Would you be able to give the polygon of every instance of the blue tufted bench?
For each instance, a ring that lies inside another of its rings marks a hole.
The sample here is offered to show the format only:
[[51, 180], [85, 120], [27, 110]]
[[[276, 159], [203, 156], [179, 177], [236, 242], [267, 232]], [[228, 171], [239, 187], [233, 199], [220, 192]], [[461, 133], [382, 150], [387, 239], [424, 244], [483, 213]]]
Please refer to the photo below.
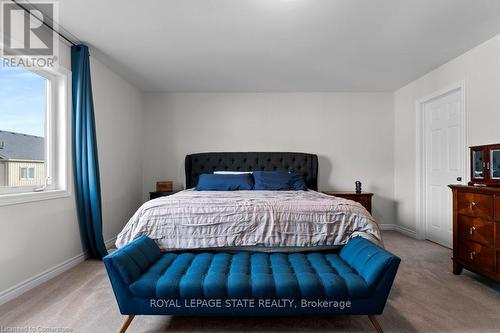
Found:
[[353, 238], [337, 253], [316, 252], [306, 253], [210, 252], [161, 252], [155, 241], [143, 236], [105, 257], [104, 261], [121, 313], [129, 316], [120, 332], [125, 332], [135, 315], [317, 315], [334, 315], [341, 314], [368, 315], [378, 332], [382, 331], [374, 316], [382, 313], [400, 262], [399, 258], [360, 236]]

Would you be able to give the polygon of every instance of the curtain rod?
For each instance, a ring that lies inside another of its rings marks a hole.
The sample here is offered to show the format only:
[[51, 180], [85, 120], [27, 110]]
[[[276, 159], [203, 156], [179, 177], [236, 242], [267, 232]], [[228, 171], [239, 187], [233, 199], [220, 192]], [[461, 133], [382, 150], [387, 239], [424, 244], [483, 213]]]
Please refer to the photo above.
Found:
[[[62, 38], [74, 46], [78, 45], [63, 34], [57, 30], [52, 26], [47, 23], [31, 13], [30, 9], [26, 8], [24, 5], [20, 4], [15, 0], [10, 0], [13, 2], [22, 9], [26, 12], [31, 16], [35, 18], [39, 21], [45, 26], [51, 30], [56, 33]], [[35, 8], [37, 7], [32, 6]]]

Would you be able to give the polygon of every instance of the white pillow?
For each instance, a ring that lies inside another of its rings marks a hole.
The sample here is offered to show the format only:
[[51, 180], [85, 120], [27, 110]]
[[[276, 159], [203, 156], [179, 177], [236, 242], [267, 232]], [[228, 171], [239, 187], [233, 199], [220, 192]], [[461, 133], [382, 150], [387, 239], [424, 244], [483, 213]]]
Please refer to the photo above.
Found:
[[241, 171], [215, 171], [212, 173], [217, 174], [222, 174], [231, 175], [248, 174], [252, 174], [252, 172], [250, 171], [243, 172]]

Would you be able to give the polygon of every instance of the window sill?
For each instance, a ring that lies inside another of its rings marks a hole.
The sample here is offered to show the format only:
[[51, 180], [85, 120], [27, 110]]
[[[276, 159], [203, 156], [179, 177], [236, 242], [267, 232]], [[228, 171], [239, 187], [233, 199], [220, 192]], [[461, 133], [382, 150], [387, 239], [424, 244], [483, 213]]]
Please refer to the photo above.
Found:
[[62, 198], [70, 196], [70, 192], [66, 189], [67, 190], [54, 190], [39, 192], [28, 192], [20, 193], [6, 194], [0, 195], [0, 206], [12, 205], [32, 202], [46, 200]]

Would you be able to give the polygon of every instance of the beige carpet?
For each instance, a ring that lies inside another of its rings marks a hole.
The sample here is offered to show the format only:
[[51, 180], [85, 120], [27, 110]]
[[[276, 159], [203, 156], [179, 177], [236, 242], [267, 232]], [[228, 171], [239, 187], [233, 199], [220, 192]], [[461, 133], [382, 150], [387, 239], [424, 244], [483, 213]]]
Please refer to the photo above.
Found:
[[[418, 241], [394, 232], [384, 232], [385, 247], [403, 259], [384, 314], [377, 318], [386, 332], [500, 332], [500, 287], [466, 270], [461, 276], [454, 276], [451, 272], [451, 251], [428, 241]], [[0, 332], [5, 332], [7, 327], [31, 327], [39, 328], [68, 327], [74, 332], [117, 332], [124, 319], [119, 313], [103, 264], [97, 261], [88, 261], [0, 307]], [[323, 332], [373, 332], [367, 316], [316, 317], [284, 317], [262, 318], [199, 317], [137, 316], [131, 324], [129, 332], [300, 332], [312, 331]]]

